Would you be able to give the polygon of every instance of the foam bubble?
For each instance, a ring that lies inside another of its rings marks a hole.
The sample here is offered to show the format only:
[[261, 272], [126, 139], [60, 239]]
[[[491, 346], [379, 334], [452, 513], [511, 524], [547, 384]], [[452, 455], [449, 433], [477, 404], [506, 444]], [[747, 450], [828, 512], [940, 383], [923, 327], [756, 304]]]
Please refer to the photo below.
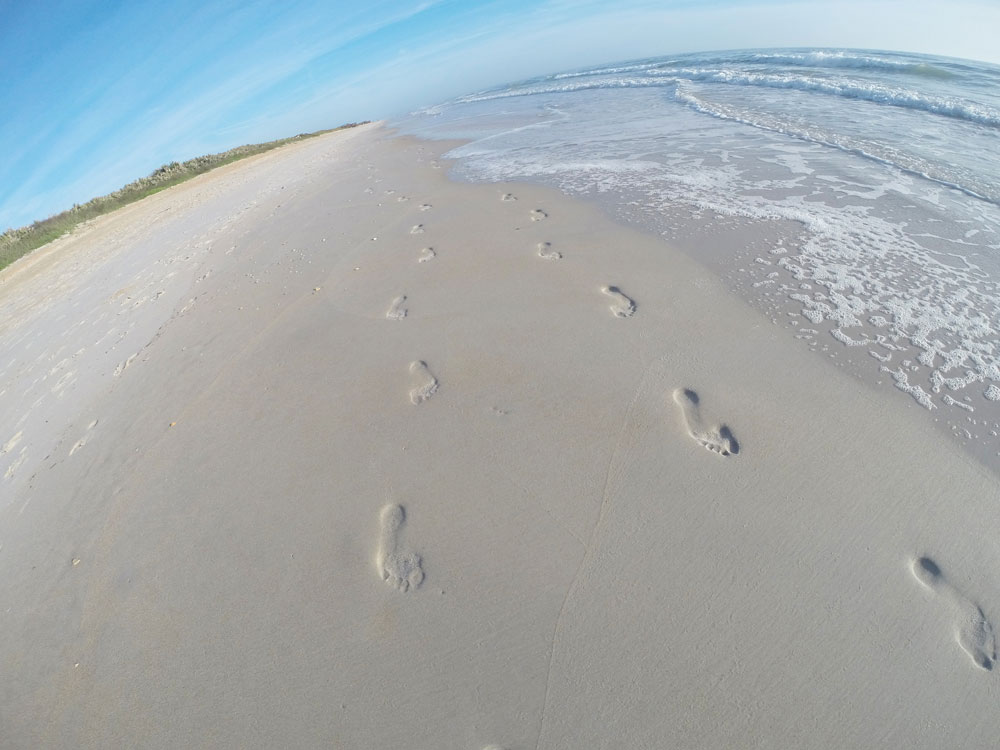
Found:
[[[864, 366], [892, 374], [896, 386], [926, 408], [961, 403], [952, 395], [1000, 378], [1000, 253], [1000, 194], [1000, 132], [1000, 99], [953, 81], [917, 87], [896, 73], [912, 74], [928, 64], [958, 72], [958, 63], [888, 54], [810, 52], [716, 53], [668, 61], [641, 61], [552, 76], [465, 97], [444, 110], [463, 122], [491, 122], [489, 131], [449, 155], [463, 158], [456, 172], [469, 180], [536, 180], [576, 193], [602, 197], [618, 215], [674, 238], [692, 230], [691, 214], [737, 225], [745, 220], [797, 227], [794, 241], [757, 246], [745, 254], [746, 294], [769, 305], [791, 306], [815, 327], [804, 338], [826, 334], [851, 351], [864, 346]], [[1000, 82], [1000, 72], [976, 68], [977, 77]], [[1000, 395], [1000, 387], [988, 386], [982, 395]]]

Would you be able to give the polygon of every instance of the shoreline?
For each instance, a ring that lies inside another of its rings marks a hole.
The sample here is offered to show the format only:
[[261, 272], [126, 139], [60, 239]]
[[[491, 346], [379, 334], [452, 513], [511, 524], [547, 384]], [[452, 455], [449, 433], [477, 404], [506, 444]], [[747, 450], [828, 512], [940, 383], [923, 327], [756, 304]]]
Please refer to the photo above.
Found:
[[973, 653], [990, 651], [985, 628], [963, 631], [968, 611], [997, 624], [1000, 553], [990, 537], [998, 479], [966, 453], [942, 441], [926, 420], [805, 351], [704, 267], [657, 237], [615, 223], [587, 203], [532, 184], [469, 185], [448, 180], [438, 146], [365, 125], [225, 168], [80, 237], [74, 256], [56, 252], [0, 289], [6, 362], [0, 415], [23, 434], [4, 454], [5, 488], [0, 556], [10, 571], [0, 584], [9, 608], [0, 711], [8, 741], [26, 746], [479, 747], [830, 745], [872, 746], [888, 735], [912, 747], [941, 747], [961, 729], [964, 747], [990, 747], [1000, 728], [993, 711], [999, 688]]
[[[810, 231], [803, 221], [775, 216], [765, 218], [726, 213], [717, 206], [690, 207], [681, 201], [665, 206], [663, 216], [648, 213], [611, 192], [571, 190], [540, 177], [524, 183], [554, 189], [599, 211], [610, 221], [659, 238], [722, 281], [742, 301], [833, 368], [841, 369], [867, 388], [873, 389], [898, 409], [920, 413], [942, 438], [967, 453], [1000, 479], [1000, 406], [995, 402], [992, 387], [964, 388], [978, 381], [965, 369], [971, 383], [956, 374], [963, 366], [953, 367], [947, 378], [935, 372], [929, 383], [922, 373], [912, 376], [913, 363], [927, 364], [927, 355], [906, 336], [891, 345], [869, 321], [861, 320], [858, 325], [842, 328], [837, 313], [815, 322], [815, 312], [827, 309], [823, 302], [807, 302], [803, 293], [789, 287], [790, 278], [777, 278], [785, 260], [794, 259], [811, 241]], [[441, 141], [443, 154], [456, 150], [472, 141]], [[824, 288], [802, 282], [801, 290]], [[461, 155], [456, 164], [469, 158]]]

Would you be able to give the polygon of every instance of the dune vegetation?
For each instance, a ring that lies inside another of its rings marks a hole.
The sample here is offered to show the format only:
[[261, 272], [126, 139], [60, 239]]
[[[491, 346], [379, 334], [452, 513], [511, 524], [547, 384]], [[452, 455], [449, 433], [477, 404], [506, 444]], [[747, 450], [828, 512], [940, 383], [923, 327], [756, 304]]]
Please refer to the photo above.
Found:
[[307, 133], [263, 143], [242, 145], [220, 153], [204, 155], [182, 162], [172, 162], [161, 166], [147, 176], [134, 181], [111, 193], [97, 197], [43, 220], [38, 220], [29, 225], [5, 231], [0, 237], [0, 270], [28, 253], [69, 232], [81, 223], [110, 212], [221, 166], [295, 142], [343, 129], [354, 127], [363, 123], [349, 123], [336, 128]]

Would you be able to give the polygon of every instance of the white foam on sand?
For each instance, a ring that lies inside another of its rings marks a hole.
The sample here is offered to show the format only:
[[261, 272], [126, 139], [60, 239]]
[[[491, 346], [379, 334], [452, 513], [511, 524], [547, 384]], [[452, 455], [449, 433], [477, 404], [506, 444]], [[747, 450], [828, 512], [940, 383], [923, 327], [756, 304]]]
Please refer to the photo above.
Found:
[[[1000, 263], [995, 262], [1000, 232], [1000, 208], [922, 177], [921, 167], [883, 158], [859, 158], [858, 143], [829, 143], [816, 133], [788, 133], [786, 127], [748, 130], [736, 115], [715, 121], [663, 104], [642, 90], [581, 93], [561, 105], [569, 114], [559, 124], [528, 141], [513, 130], [452, 149], [451, 155], [462, 158], [459, 174], [482, 180], [542, 180], [564, 190], [602, 199], [618, 216], [684, 242], [694, 255], [707, 254], [712, 262], [749, 281], [736, 284], [745, 295], [777, 317], [792, 309], [837, 342], [834, 355], [873, 382], [880, 379], [879, 362], [856, 361], [839, 347], [865, 346], [881, 355], [898, 350], [913, 362], [902, 389], [927, 410], [944, 404], [944, 395], [989, 405], [981, 396], [992, 385], [1000, 386], [1000, 347], [996, 322], [1000, 316]], [[717, 247], [709, 250], [688, 228], [691, 209], [724, 232], [753, 230], [793, 238], [766, 264], [746, 265], [740, 252], [722, 258]], [[612, 103], [632, 102], [619, 117], [607, 115]], [[624, 135], [609, 144], [606, 131], [617, 126]], [[644, 111], [644, 120], [627, 114]], [[894, 383], [904, 383], [897, 369]], [[1000, 442], [987, 452], [1000, 451]]]

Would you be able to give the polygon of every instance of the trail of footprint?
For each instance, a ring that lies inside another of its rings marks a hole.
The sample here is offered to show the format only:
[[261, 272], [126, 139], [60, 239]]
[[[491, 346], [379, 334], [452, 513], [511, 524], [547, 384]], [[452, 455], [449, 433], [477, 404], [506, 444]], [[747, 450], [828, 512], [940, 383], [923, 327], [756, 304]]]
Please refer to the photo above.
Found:
[[695, 391], [685, 388], [678, 388], [673, 393], [673, 399], [681, 408], [689, 434], [700, 444], [707, 449], [723, 456], [735, 455], [739, 453], [739, 445], [727, 425], [707, 428], [700, 412], [700, 399]]
[[417, 224], [412, 227], [410, 231], [411, 236], [412, 235], [420, 234], [424, 233], [424, 226], [421, 224]]
[[622, 293], [618, 287], [612, 286], [603, 286], [601, 291], [616, 301], [610, 307], [611, 311], [616, 317], [627, 318], [633, 316], [636, 310], [636, 305], [634, 301]]
[[535, 209], [530, 212], [530, 217], [532, 221], [540, 221], [545, 219], [549, 216], [546, 212], [540, 209]]
[[505, 202], [509, 202], [516, 201], [517, 197], [510, 193], [506, 193], [501, 196], [501, 200]]
[[955, 588], [944, 576], [940, 568], [930, 557], [920, 557], [913, 561], [911, 568], [914, 577], [923, 585], [948, 600], [958, 616], [956, 626], [956, 640], [977, 666], [986, 670], [992, 670], [997, 658], [995, 633], [992, 625], [986, 618], [981, 608]]
[[436, 257], [436, 253], [432, 247], [426, 247], [421, 250], [421, 254], [418, 258], [418, 263], [423, 263], [428, 261]]
[[438, 381], [430, 371], [425, 362], [418, 360], [411, 363], [409, 367], [410, 373], [416, 376], [418, 383], [409, 393], [411, 402], [416, 405], [428, 400], [437, 390], [439, 385]]
[[557, 251], [551, 250], [551, 242], [542, 242], [537, 245], [538, 256], [547, 260], [555, 260], [560, 259], [563, 257], [561, 253]]
[[424, 578], [419, 555], [411, 551], [401, 549], [399, 538], [400, 529], [406, 519], [404, 509], [399, 504], [388, 504], [380, 511], [380, 530], [376, 555], [376, 567], [382, 579], [402, 593], [419, 587]]
[[405, 202], [409, 200], [409, 197], [400, 195], [402, 196], [397, 197], [397, 202]]
[[429, 204], [425, 204], [427, 203], [419, 205], [419, 210], [422, 211], [426, 211], [431, 209], [433, 205]]
[[407, 298], [406, 295], [401, 295], [393, 300], [390, 307], [386, 313], [386, 318], [390, 320], [401, 320], [407, 316], [407, 310], [403, 306]]

